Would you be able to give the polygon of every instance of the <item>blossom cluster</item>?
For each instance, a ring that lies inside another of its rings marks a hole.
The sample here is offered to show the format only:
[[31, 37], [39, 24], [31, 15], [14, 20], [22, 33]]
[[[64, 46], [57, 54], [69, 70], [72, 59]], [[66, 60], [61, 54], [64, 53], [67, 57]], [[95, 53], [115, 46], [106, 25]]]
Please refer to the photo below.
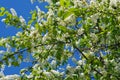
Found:
[[[22, 61], [29, 61], [33, 62], [33, 64], [32, 68], [25, 69], [21, 70], [21, 76], [26, 79], [33, 79], [37, 80], [41, 79], [52, 80], [52, 79], [59, 80], [65, 79], [66, 80], [74, 79], [77, 80], [79, 79], [84, 80], [90, 80], [92, 75], [95, 79], [106, 80], [111, 80], [109, 79], [115, 80], [120, 79], [119, 75], [120, 63], [119, 55], [120, 49], [119, 51], [120, 45], [120, 34], [119, 36], [120, 30], [119, 17], [120, 1], [118, 0], [67, 0], [69, 1], [63, 0], [57, 1], [57, 0], [43, 0], [50, 4], [47, 6], [48, 12], [46, 13], [43, 11], [37, 6], [36, 7], [36, 11], [31, 12], [32, 17], [27, 23], [25, 20], [22, 16], [17, 17], [17, 15], [16, 11], [12, 8], [10, 10], [9, 16], [11, 13], [11, 15], [13, 19], [8, 19], [7, 25], [8, 24], [10, 24], [18, 28], [18, 24], [22, 30], [21, 32], [16, 33], [16, 35], [11, 37], [5, 38], [0, 38], [0, 46], [2, 46], [7, 49], [5, 50], [0, 50], [1, 59], [1, 63], [3, 58], [5, 61], [1, 64], [18, 66], [21, 62]], [[20, 76], [15, 74], [16, 75], [6, 75], [6, 76], [1, 72], [0, 75], [1, 79], [5, 79], [7, 80], [11, 79], [15, 80], [20, 78]], [[70, 62], [68, 61], [72, 58], [73, 61], [70, 61], [74, 63], [75, 67], [68, 63]], [[82, 56], [78, 59], [73, 57], [76, 52], [79, 55], [76, 57]], [[28, 56], [25, 60], [23, 54], [23, 52], [24, 53]], [[15, 23], [14, 24], [14, 20], [16, 20], [22, 24]], [[5, 71], [4, 70], [4, 66], [0, 64], [2, 68], [1, 71]], [[7, 18], [6, 18], [1, 21], [6, 22]], [[31, 55], [34, 59], [34, 61], [30, 59]], [[26, 74], [24, 73], [28, 71], [31, 74]], [[15, 48], [15, 52], [12, 51], [13, 48]], [[62, 69], [61, 66], [66, 66]], [[33, 2], [37, 0], [31, 0]], [[13, 23], [10, 21], [13, 20]], [[42, 0], [38, 0], [38, 1], [42, 1]], [[78, 19], [80, 18], [81, 20]]]

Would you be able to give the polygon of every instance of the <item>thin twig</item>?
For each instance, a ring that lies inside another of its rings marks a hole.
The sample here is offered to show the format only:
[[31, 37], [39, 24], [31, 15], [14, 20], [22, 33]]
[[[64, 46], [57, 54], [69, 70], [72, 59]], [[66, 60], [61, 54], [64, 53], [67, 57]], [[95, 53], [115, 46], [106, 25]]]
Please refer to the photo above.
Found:
[[74, 46], [82, 55], [87, 61], [88, 59], [80, 49], [76, 46]]
[[[88, 60], [88, 59], [80, 49], [76, 46], [73, 46], [79, 51], [80, 55], [81, 53], [83, 57], [87, 60]], [[104, 75], [95, 69], [92, 69], [95, 71], [102, 76]]]
[[[23, 49], [21, 51], [21, 49], [15, 52], [13, 52], [13, 53], [8, 55], [1, 60], [0, 59], [0, 63], [3, 63], [3, 61], [17, 54], [21, 53], [21, 54], [26, 51], [32, 49], [30, 48], [27, 48]], [[36, 48], [42, 46], [54, 44], [61, 44], [70, 43], [68, 42], [57, 41], [49, 44], [40, 44], [33, 47], [34, 48]]]

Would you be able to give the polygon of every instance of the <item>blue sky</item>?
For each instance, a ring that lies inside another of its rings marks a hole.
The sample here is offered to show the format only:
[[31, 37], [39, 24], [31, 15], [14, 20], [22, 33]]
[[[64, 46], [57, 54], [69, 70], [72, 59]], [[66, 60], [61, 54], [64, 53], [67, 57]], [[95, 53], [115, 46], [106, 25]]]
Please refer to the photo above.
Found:
[[[19, 17], [21, 14], [26, 20], [27, 21], [30, 19], [28, 18], [32, 15], [29, 14], [31, 10], [34, 10], [36, 5], [40, 7], [40, 9], [45, 11], [46, 13], [47, 9], [46, 10], [44, 6], [48, 4], [46, 3], [37, 3], [37, 2], [33, 4], [29, 1], [31, 0], [0, 0], [0, 7], [4, 7], [9, 10], [10, 8], [14, 8], [16, 11]], [[16, 29], [15, 27], [11, 26], [10, 27], [5, 25], [5, 24], [0, 21], [0, 35], [0, 39], [2, 37], [6, 37], [15, 35], [19, 30], [20, 32], [20, 29]], [[19, 74], [20, 69], [24, 68], [32, 64], [30, 63], [23, 63], [18, 67], [12, 67], [14, 66], [10, 67], [6, 67], [4, 73], [6, 74], [4, 75]], [[0, 17], [0, 20], [3, 18], [4, 17]], [[1, 51], [3, 48], [0, 48]]]

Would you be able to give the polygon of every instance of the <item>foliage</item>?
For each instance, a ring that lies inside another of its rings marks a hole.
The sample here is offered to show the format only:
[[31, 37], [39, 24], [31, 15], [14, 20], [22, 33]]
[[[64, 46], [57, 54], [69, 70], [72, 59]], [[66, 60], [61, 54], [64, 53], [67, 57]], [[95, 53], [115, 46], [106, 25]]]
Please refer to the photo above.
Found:
[[[31, 18], [27, 23], [25, 20], [22, 16], [17, 16], [17, 14], [14, 9], [10, 9], [11, 12], [8, 11], [3, 7], [0, 8], [0, 16], [4, 16], [5, 18], [1, 20], [7, 25], [13, 26], [17, 28], [22, 28], [22, 32], [19, 32], [14, 36], [6, 38], [0, 38], [0, 46], [5, 47], [7, 51], [0, 51], [2, 57], [0, 61], [0, 66], [6, 65], [11, 66], [9, 65], [19, 66], [20, 63], [24, 61], [23, 54], [26, 50], [28, 55], [33, 55], [31, 56], [35, 59], [32, 61], [33, 65], [33, 66], [21, 70], [21, 79], [24, 80], [28, 79], [31, 80], [90, 80], [92, 76], [97, 80], [119, 80], [120, 78], [120, 12], [120, 1], [118, 0], [46, 0], [49, 4], [49, 5], [45, 7], [49, 10], [46, 14], [45, 12], [40, 10], [41, 9], [37, 6], [36, 5], [36, 10], [32, 11], [31, 14]], [[73, 66], [69, 65], [67, 60], [71, 58], [76, 65], [77, 66]], [[78, 60], [75, 58], [73, 56], [76, 51], [81, 58]], [[60, 69], [60, 65], [61, 66], [66, 64], [68, 64], [66, 68]], [[15, 48], [14, 52], [10, 49]], [[29, 70], [30, 74], [26, 74]], [[28, 56], [28, 61], [30, 61], [29, 57]], [[35, 0], [31, 0], [32, 2]]]

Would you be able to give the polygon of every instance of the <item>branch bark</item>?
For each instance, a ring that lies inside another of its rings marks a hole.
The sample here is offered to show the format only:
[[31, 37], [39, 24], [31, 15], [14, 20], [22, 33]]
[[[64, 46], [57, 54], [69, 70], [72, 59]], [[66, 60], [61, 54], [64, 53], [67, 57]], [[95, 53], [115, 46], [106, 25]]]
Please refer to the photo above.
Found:
[[[88, 59], [80, 49], [76, 46], [73, 46], [79, 51], [80, 55], [81, 53], [83, 57], [87, 60], [88, 60]], [[99, 70], [93, 69], [95, 71], [102, 76], [104, 75], [98, 71]], [[91, 62], [91, 64], [92, 64], [92, 63]]]
[[[23, 49], [21, 51], [21, 49], [17, 51], [12, 53], [12, 54], [7, 55], [7, 56], [0, 60], [0, 63], [2, 63], [7, 59], [8, 59], [17, 54], [21, 53], [22, 54], [26, 51], [32, 49], [30, 48], [27, 48]], [[49, 44], [40, 44], [33, 47], [34, 48], [35, 48], [42, 46], [49, 45], [62, 44], [70, 43], [68, 42], [57, 41]]]

